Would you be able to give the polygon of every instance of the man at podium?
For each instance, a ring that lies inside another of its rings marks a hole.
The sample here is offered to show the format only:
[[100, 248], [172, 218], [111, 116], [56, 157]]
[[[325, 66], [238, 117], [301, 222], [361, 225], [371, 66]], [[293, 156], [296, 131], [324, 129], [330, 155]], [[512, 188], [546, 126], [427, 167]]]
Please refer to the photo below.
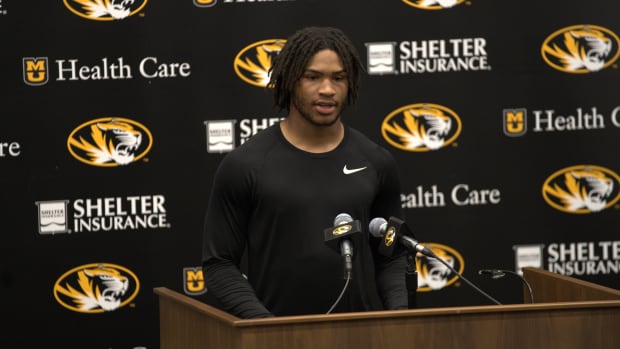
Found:
[[[258, 133], [245, 143], [225, 156], [216, 172], [205, 218], [203, 241], [203, 267], [208, 292], [215, 296], [225, 311], [242, 318], [398, 309], [408, 309], [408, 298], [405, 280], [406, 266], [406, 251], [400, 247], [392, 256], [381, 256], [377, 251], [380, 239], [368, 235], [368, 223], [375, 217], [402, 217], [400, 198], [400, 182], [396, 163], [391, 154], [355, 129], [342, 123], [342, 111], [356, 101], [363, 68], [356, 47], [340, 29], [326, 27], [308, 27], [298, 31], [288, 38], [279, 53], [272, 56], [269, 87], [273, 90], [275, 110], [285, 113], [283, 121]], [[325, 229], [334, 228], [335, 243], [340, 249], [331, 248], [326, 241]], [[348, 230], [342, 239], [337, 236], [345, 226], [364, 227], [356, 231]], [[247, 258], [247, 279], [241, 271], [243, 258]], [[348, 273], [346, 259], [350, 258], [350, 270]]]

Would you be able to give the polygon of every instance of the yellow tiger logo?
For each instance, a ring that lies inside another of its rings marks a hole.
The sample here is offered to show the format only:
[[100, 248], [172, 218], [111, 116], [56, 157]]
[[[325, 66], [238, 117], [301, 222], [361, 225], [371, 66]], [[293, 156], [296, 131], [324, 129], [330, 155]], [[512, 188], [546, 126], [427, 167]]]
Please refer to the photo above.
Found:
[[601, 27], [590, 25], [568, 27], [555, 32], [544, 41], [541, 50], [543, 57], [548, 64], [559, 70], [572, 73], [583, 73], [599, 71], [609, 65], [618, 58], [619, 51], [611, 58], [614, 41], [618, 44], [618, 38], [613, 32]]
[[446, 8], [450, 8], [464, 2], [466, 0], [402, 0], [407, 4], [421, 9], [430, 10], [438, 10]]
[[405, 127], [400, 126], [395, 122], [384, 124], [384, 131], [398, 137], [405, 148], [412, 149], [425, 147], [431, 150], [435, 150], [440, 148], [444, 145], [446, 138], [449, 134], [452, 128], [452, 120], [440, 110], [436, 108], [425, 106], [427, 107], [412, 108], [408, 109], [403, 112], [404, 116], [403, 120]]
[[101, 265], [91, 268], [84, 268], [77, 272], [77, 284], [79, 288], [75, 288], [66, 281], [65, 286], [57, 285], [55, 289], [58, 293], [70, 298], [79, 311], [86, 311], [100, 308], [106, 311], [114, 310], [120, 307], [122, 299], [121, 298], [126, 292], [128, 288], [128, 278], [115, 269]]
[[235, 59], [234, 64], [237, 75], [245, 81], [253, 85], [263, 87], [267, 86], [270, 79], [269, 69], [271, 69], [273, 57], [279, 53], [283, 47], [286, 40], [280, 39], [274, 39], [270, 40], [266, 40], [255, 43], [245, 48], [239, 53]]
[[[68, 141], [68, 147], [72, 154], [79, 160], [92, 165], [101, 166], [126, 165], [145, 155], [146, 151], [150, 150], [150, 142], [145, 151], [139, 154], [138, 153], [143, 141], [143, 133], [149, 136], [148, 130], [136, 122], [127, 119], [117, 118], [102, 118], [89, 123], [85, 123], [72, 132]], [[135, 128], [137, 127], [142, 128], [142, 130]]]
[[88, 19], [101, 21], [114, 20], [119, 20], [124, 19], [140, 11], [146, 4], [147, 0], [142, 0], [136, 4], [136, 0], [64, 0], [65, 6], [71, 11], [77, 15]]
[[551, 185], [545, 186], [545, 193], [558, 199], [564, 209], [573, 212], [588, 210], [592, 212], [597, 212], [603, 210], [606, 206], [614, 188], [614, 181], [601, 171], [584, 169], [566, 172], [563, 176], [563, 181], [559, 181]]
[[[436, 290], [444, 288], [450, 279], [448, 279], [452, 272], [449, 268], [439, 261], [434, 258], [430, 258], [424, 257], [426, 262], [427, 263], [422, 264], [422, 258], [416, 258], [416, 267], [418, 271], [418, 288], [428, 287], [432, 290]], [[448, 264], [454, 268], [454, 258], [441, 249], [433, 249], [433, 251], [437, 256], [441, 258]]]

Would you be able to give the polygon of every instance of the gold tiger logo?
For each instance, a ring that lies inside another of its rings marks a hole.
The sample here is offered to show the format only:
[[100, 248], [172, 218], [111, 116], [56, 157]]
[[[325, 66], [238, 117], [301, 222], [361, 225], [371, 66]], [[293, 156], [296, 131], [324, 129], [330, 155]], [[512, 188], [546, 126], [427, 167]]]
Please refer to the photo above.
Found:
[[124, 19], [134, 14], [142, 9], [146, 4], [147, 0], [144, 0], [135, 7], [135, 0], [64, 0], [65, 6], [71, 11], [77, 15], [88, 19], [97, 20], [119, 20]]
[[[137, 278], [129, 271], [125, 269], [125, 273], [121, 273], [123, 267], [101, 264], [93, 264], [82, 266], [74, 269], [62, 276], [57, 282], [54, 288], [55, 296], [59, 303], [69, 309], [81, 312], [94, 312], [111, 311], [117, 309], [131, 300], [137, 295], [138, 288]], [[125, 296], [129, 288], [131, 279], [126, 275], [132, 276], [136, 285], [135, 292], [127, 299]]]
[[[435, 150], [442, 148], [455, 138], [460, 131], [460, 123], [453, 112], [444, 107], [428, 104], [414, 105], [401, 108], [388, 116], [382, 125], [382, 131], [384, 138], [393, 145], [404, 150], [412, 151]], [[400, 124], [395, 116], [402, 112], [402, 121]], [[455, 132], [453, 123], [457, 123]], [[453, 115], [447, 115], [448, 112]], [[453, 138], [449, 138], [452, 134]]]
[[464, 2], [466, 0], [402, 0], [408, 5], [422, 9], [431, 10], [438, 10], [446, 8], [450, 8], [455, 6]]
[[613, 178], [610, 171], [591, 166], [578, 166], [561, 171], [547, 180], [543, 187], [543, 193], [545, 200], [553, 206], [563, 211], [574, 213], [598, 212], [611, 205], [611, 201], [616, 202], [618, 198], [612, 200], [614, 189], [617, 193], [618, 178]]
[[619, 42], [618, 37], [613, 33], [601, 27], [590, 25], [585, 25], [581, 26], [573, 26], [557, 31], [547, 38], [542, 46], [541, 52], [546, 62], [551, 66], [559, 70], [572, 73], [583, 73], [600, 71], [618, 58], [619, 50], [614, 57], [610, 59], [610, 57], [615, 40], [616, 46]]
[[[68, 141], [68, 146], [71, 153], [79, 160], [88, 164], [99, 166], [103, 166], [126, 165], [145, 155], [150, 148], [150, 142], [147, 146], [145, 151], [140, 154], [138, 153], [141, 148], [143, 140], [143, 133], [149, 136], [148, 131], [141, 125], [131, 120], [119, 118], [102, 118], [82, 125], [72, 132]], [[136, 127], [141, 128], [143, 130], [136, 129]]]
[[271, 40], [266, 40], [255, 43], [246, 47], [235, 57], [234, 64], [235, 71], [241, 79], [250, 84], [261, 87], [266, 87], [270, 79], [269, 71], [272, 65], [273, 57], [279, 53], [287, 40], [281, 39], [273, 39]]
[[[418, 272], [418, 291], [430, 291], [442, 289], [456, 282], [458, 276], [453, 274], [452, 270], [443, 263], [436, 259], [418, 254], [416, 256], [416, 268]], [[459, 253], [453, 249], [444, 245], [432, 243], [425, 243], [424, 246], [432, 250], [434, 254], [440, 258], [459, 273], [463, 273], [464, 267], [463, 260]]]

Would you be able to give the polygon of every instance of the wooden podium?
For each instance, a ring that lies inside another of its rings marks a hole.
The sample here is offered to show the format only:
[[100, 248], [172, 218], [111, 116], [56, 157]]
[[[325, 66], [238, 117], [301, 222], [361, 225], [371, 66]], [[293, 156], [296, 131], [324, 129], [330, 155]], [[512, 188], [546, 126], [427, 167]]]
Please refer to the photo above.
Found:
[[[523, 276], [531, 284], [536, 304], [473, 306], [348, 313], [321, 315], [287, 316], [262, 319], [241, 319], [192, 298], [163, 287], [153, 289], [159, 299], [161, 349], [343, 349], [347, 348], [364, 349], [434, 348], [517, 349], [531, 348], [592, 349], [620, 348], [620, 291], [539, 269], [523, 268]], [[524, 286], [524, 297], [529, 303], [529, 294]]]

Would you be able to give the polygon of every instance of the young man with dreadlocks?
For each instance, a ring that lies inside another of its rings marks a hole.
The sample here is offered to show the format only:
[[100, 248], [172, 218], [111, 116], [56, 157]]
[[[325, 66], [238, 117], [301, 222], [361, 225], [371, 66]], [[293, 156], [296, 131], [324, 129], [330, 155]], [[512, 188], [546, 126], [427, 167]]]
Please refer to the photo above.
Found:
[[[224, 157], [216, 173], [205, 219], [203, 250], [203, 265], [207, 288], [227, 312], [242, 318], [363, 311], [408, 308], [405, 278], [406, 266], [405, 254], [399, 253], [387, 258], [377, 254], [378, 239], [369, 235], [367, 228], [362, 229], [362, 236], [354, 246], [352, 277], [344, 293], [343, 260], [341, 254], [325, 244], [324, 229], [335, 226], [334, 218], [341, 213], [347, 213], [366, 228], [373, 217], [403, 217], [400, 202], [400, 182], [395, 161], [389, 153], [355, 129], [344, 125], [341, 116], [342, 111], [356, 100], [363, 67], [354, 46], [341, 30], [328, 27], [308, 27], [298, 31], [288, 38], [282, 50], [273, 61], [269, 86], [273, 88], [275, 108], [288, 112], [282, 121], [260, 132]], [[240, 263], [247, 252], [247, 280], [241, 272]]]

